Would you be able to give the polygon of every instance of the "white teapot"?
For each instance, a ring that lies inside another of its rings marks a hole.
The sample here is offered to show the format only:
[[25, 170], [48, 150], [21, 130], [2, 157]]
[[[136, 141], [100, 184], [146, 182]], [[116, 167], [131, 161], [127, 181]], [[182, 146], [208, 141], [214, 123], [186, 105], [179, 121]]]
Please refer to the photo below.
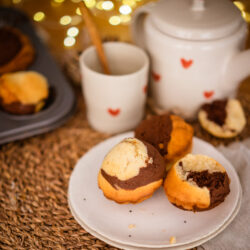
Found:
[[250, 74], [250, 50], [243, 51], [247, 33], [247, 26], [236, 6], [229, 0], [161, 0], [161, 1], [145, 5], [137, 10], [132, 20], [132, 35], [136, 44], [146, 49], [150, 55], [152, 75], [151, 88], [154, 105], [160, 109], [171, 111], [186, 118], [194, 118], [201, 104], [217, 99], [234, 96], [239, 83]]

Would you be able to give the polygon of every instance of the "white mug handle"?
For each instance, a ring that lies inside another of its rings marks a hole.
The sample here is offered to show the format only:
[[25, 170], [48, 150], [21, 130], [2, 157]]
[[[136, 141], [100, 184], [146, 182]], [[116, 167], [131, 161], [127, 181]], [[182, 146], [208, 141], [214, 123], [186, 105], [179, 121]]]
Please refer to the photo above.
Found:
[[148, 4], [143, 6], [137, 9], [134, 13], [133, 18], [132, 16], [131, 31], [132, 39], [134, 43], [143, 49], [146, 49], [146, 45], [144, 42], [144, 30], [143, 25], [145, 16], [151, 12], [153, 5], [155, 5], [155, 3], [150, 3]]

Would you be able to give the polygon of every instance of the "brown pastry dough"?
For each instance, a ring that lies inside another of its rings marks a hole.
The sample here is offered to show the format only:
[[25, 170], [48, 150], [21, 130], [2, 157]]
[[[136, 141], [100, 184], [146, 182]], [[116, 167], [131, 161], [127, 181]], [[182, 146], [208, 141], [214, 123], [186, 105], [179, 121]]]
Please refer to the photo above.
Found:
[[98, 184], [107, 198], [113, 200], [118, 203], [138, 203], [152, 196], [155, 190], [159, 188], [162, 184], [165, 176], [165, 167], [164, 160], [156, 149], [151, 145], [134, 138], [127, 138], [115, 146], [106, 156], [102, 164], [98, 177]]
[[6, 73], [22, 70], [26, 69], [32, 62], [35, 56], [35, 52], [33, 47], [28, 37], [18, 30], [14, 28], [10, 27], [2, 27], [0, 30], [0, 52], [1, 50], [0, 57], [0, 75]]
[[29, 114], [37, 112], [42, 109], [49, 94], [48, 84], [46, 78], [42, 75], [36, 72], [31, 71], [27, 72], [21, 72], [5, 74], [0, 77], [0, 105], [2, 109], [10, 113], [22, 115], [23, 114]]
[[229, 184], [230, 182], [229, 178], [224, 168], [216, 161], [208, 156], [200, 155], [193, 155], [189, 154], [174, 164], [174, 165], [169, 171], [164, 183], [164, 189], [169, 201], [178, 207], [186, 210], [201, 211], [210, 209], [220, 204], [230, 192]]
[[153, 116], [146, 120], [142, 121], [139, 125], [135, 130], [135, 137], [139, 139], [143, 140], [151, 144], [156, 148], [157, 148], [166, 161], [168, 170], [174, 162], [188, 153], [191, 152], [192, 148], [193, 128], [181, 118], [175, 115], [160, 115], [158, 116]]

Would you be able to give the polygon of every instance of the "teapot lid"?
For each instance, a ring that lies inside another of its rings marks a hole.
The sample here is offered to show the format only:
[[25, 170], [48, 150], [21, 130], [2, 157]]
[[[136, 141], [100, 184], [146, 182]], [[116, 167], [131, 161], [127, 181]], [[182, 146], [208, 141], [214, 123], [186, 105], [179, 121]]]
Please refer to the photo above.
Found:
[[244, 22], [244, 21], [238, 8], [229, 0], [162, 0], [159, 2], [154, 4], [152, 9], [151, 16], [153, 24], [162, 32], [179, 38], [193, 40], [208, 40], [222, 38], [232, 33], [240, 27]]

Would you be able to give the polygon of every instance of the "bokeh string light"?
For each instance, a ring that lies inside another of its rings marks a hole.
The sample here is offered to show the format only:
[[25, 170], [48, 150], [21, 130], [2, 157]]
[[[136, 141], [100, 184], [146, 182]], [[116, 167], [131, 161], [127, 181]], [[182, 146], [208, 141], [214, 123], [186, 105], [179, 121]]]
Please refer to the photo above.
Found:
[[[128, 26], [130, 23], [133, 11], [139, 6], [150, 1], [156, 1], [154, 0], [91, 0], [84, 0], [86, 5], [94, 15], [94, 19], [95, 18], [103, 19], [103, 23], [107, 21], [108, 24], [112, 26], [117, 26], [121, 25]], [[51, 0], [52, 8], [62, 7], [70, 1], [75, 5], [74, 11], [75, 15], [74, 14], [61, 16], [59, 19], [59, 23], [61, 27], [67, 27], [66, 33], [67, 35], [64, 39], [63, 44], [67, 47], [71, 47], [75, 45], [76, 41], [76, 37], [78, 36], [80, 27], [75, 27], [82, 23], [81, 13], [78, 5], [82, 0]], [[241, 11], [242, 16], [246, 22], [250, 23], [250, 13], [246, 9], [244, 1], [234, 1], [235, 6]], [[46, 14], [46, 10], [41, 11], [37, 11], [33, 16], [34, 21], [39, 22], [50, 22], [49, 25], [51, 25], [51, 21], [47, 21]], [[22, 0], [12, 0], [12, 4], [18, 4], [22, 2]]]

